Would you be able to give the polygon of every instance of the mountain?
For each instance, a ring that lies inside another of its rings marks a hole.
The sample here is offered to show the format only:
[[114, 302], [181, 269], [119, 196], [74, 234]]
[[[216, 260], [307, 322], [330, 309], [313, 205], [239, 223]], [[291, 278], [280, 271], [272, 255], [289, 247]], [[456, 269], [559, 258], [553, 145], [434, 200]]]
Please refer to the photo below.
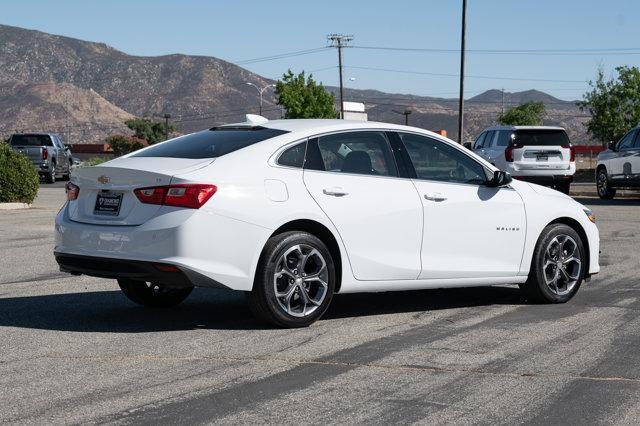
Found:
[[[245, 83], [250, 82], [261, 87], [274, 82], [219, 58], [176, 54], [154, 57], [132, 56], [103, 44], [4, 25], [0, 25], [0, 104], [10, 112], [0, 115], [0, 133], [5, 134], [18, 129], [26, 130], [69, 129], [71, 142], [98, 142], [109, 134], [127, 132], [122, 123], [125, 117], [136, 116], [159, 117], [168, 112], [180, 132], [190, 132], [217, 124], [242, 120], [245, 113], [257, 113], [258, 101], [257, 91]], [[371, 120], [401, 123], [405, 117], [395, 112], [411, 108], [410, 124], [430, 129], [445, 129], [452, 138], [457, 138], [457, 99], [436, 98], [402, 94], [391, 94], [373, 90], [346, 89], [345, 100], [364, 102]], [[587, 139], [583, 124], [585, 119], [573, 103], [562, 101], [542, 92], [531, 90], [517, 93], [505, 93], [505, 107], [529, 100], [542, 100], [547, 106], [549, 124], [566, 126], [572, 140], [583, 142]], [[502, 107], [502, 91], [491, 90], [467, 100], [465, 104], [465, 139], [470, 140], [486, 126], [493, 124]], [[281, 109], [275, 104], [272, 92], [266, 91], [262, 115], [272, 118], [280, 117]], [[337, 88], [329, 87], [335, 94]]]

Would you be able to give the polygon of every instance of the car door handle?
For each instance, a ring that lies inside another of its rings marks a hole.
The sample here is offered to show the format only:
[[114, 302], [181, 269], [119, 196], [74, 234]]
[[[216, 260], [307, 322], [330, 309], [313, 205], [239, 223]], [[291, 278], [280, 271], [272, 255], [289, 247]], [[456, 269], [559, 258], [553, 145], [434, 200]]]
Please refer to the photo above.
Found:
[[435, 193], [430, 193], [424, 194], [424, 198], [427, 200], [438, 202], [441, 202], [446, 200], [447, 198], [442, 194], [437, 192]]
[[327, 188], [323, 189], [323, 194], [338, 197], [342, 197], [348, 195], [348, 192], [343, 191], [342, 188], [339, 188], [336, 187], [332, 188]]

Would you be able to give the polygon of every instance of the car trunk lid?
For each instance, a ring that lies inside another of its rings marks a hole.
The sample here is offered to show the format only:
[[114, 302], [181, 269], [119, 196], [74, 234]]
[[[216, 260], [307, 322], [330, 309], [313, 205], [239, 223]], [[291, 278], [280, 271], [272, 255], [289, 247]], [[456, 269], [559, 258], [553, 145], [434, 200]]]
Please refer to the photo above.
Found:
[[142, 158], [130, 157], [117, 159], [98, 166], [79, 169], [74, 175], [73, 181], [80, 189], [78, 198], [69, 204], [69, 211], [70, 219], [77, 222], [105, 225], [139, 225], [154, 217], [162, 206], [154, 204], [140, 203], [133, 190], [140, 188], [170, 185], [173, 175], [191, 172], [212, 163], [213, 159], [151, 158]]

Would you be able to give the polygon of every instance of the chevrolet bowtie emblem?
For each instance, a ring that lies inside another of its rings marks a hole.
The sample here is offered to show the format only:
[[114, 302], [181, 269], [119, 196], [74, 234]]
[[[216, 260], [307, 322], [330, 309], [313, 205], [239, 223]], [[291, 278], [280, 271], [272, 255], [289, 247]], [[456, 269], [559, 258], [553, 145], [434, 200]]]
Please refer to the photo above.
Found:
[[107, 176], [103, 175], [99, 177], [98, 176], [97, 181], [102, 184], [107, 184], [110, 180], [111, 179]]

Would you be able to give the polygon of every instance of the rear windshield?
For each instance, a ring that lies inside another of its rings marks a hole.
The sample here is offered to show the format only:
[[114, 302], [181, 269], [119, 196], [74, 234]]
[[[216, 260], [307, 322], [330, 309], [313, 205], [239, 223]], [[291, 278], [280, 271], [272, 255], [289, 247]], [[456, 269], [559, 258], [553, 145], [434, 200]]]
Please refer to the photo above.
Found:
[[53, 146], [50, 136], [46, 135], [13, 135], [10, 140], [10, 145], [15, 146]]
[[533, 145], [544, 146], [556, 146], [569, 147], [570, 143], [566, 132], [562, 130], [517, 130], [513, 132], [512, 140], [514, 145], [523, 146]]
[[281, 135], [289, 132], [281, 130], [261, 127], [254, 127], [250, 128], [215, 128], [187, 135], [156, 145], [132, 155], [132, 157], [163, 157], [197, 159], [219, 157], [267, 139]]

